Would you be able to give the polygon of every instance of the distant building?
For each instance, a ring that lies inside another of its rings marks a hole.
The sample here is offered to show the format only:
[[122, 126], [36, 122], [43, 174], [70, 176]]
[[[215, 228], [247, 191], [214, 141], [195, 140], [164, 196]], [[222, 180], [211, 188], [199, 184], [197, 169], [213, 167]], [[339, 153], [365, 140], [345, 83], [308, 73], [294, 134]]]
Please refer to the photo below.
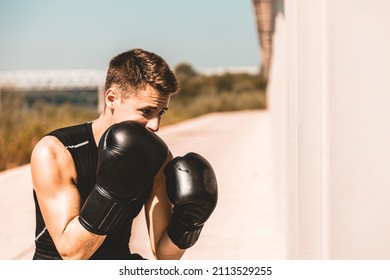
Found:
[[104, 78], [105, 72], [96, 70], [41, 70], [37, 71], [18, 71], [0, 72], [0, 107], [8, 95], [18, 93], [25, 99], [25, 104], [30, 107], [35, 103], [40, 101], [53, 104], [73, 104], [78, 106], [99, 109], [99, 93], [103, 90], [104, 84]]

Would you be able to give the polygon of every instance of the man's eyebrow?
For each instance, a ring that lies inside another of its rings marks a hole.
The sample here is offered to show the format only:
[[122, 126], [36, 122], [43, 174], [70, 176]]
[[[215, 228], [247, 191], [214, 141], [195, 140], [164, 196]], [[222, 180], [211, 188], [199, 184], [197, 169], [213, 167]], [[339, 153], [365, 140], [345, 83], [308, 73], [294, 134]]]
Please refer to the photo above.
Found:
[[152, 110], [159, 109], [157, 108], [159, 107], [150, 105], [146, 105], [144, 106], [140, 106], [141, 109], [154, 109]]
[[[140, 109], [147, 109], [156, 110], [160, 107], [157, 106], [147, 105], [145, 106], [141, 106]], [[164, 107], [162, 108], [161, 109], [161, 110], [168, 111], [168, 107]]]

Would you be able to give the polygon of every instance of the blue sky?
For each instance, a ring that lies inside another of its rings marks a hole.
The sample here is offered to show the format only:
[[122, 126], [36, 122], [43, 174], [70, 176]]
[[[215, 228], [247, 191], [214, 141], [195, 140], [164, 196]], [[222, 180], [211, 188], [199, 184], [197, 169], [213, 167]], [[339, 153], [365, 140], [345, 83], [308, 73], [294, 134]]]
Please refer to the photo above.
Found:
[[172, 67], [182, 62], [187, 62], [198, 68], [204, 69], [237, 66], [258, 66], [261, 61], [253, 9], [251, 0], [78, 0], [0, 0], [0, 71], [17, 70], [62, 69], [106, 69], [108, 62], [112, 56], [131, 48], [140, 47], [163, 56]]

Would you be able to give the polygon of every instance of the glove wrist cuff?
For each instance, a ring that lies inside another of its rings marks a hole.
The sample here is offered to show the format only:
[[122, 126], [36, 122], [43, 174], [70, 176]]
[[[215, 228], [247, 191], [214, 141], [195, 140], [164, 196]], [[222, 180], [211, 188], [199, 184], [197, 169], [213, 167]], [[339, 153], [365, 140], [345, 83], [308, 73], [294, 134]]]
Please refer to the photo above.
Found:
[[172, 242], [181, 249], [186, 249], [192, 247], [198, 240], [203, 227], [203, 225], [198, 226], [190, 228], [177, 221], [173, 218], [169, 224], [167, 229], [167, 233]]
[[96, 185], [91, 192], [87, 198], [81, 210], [78, 218], [81, 225], [89, 231], [95, 234], [100, 235], [106, 235], [115, 230], [122, 222], [124, 217], [128, 214], [129, 210], [128, 204], [121, 201], [112, 197], [109, 193], [98, 185]]

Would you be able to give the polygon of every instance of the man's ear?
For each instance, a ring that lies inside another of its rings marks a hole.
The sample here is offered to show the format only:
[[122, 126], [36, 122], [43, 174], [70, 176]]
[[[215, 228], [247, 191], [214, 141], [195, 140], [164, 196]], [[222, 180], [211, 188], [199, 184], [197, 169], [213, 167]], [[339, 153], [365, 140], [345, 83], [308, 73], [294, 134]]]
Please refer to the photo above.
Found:
[[108, 108], [112, 110], [115, 109], [117, 103], [119, 99], [119, 92], [114, 88], [109, 88], [105, 93], [105, 103], [107, 107]]

